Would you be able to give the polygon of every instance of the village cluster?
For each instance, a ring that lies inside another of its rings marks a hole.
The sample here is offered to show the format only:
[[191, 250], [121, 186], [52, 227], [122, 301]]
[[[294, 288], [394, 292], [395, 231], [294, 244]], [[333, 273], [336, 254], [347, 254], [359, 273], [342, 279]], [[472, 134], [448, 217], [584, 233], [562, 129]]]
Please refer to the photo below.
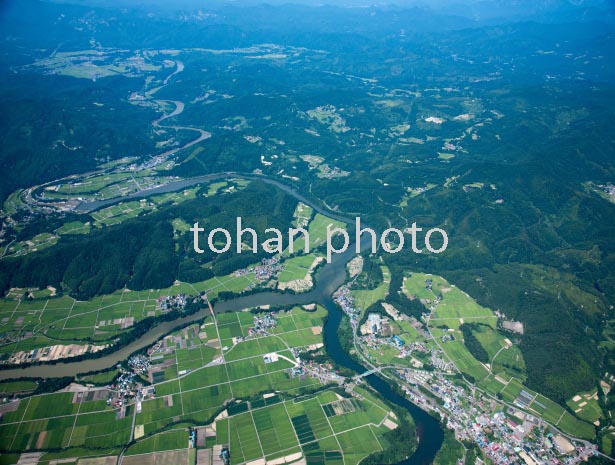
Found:
[[268, 335], [270, 330], [276, 327], [277, 321], [276, 313], [272, 312], [267, 312], [269, 313], [255, 315], [253, 320], [255, 326], [248, 328], [248, 336], [261, 335]]
[[354, 304], [354, 299], [350, 291], [349, 286], [343, 284], [333, 295], [333, 299], [348, 316], [350, 318], [351, 324], [354, 330], [356, 330], [356, 326], [359, 319], [361, 313], [360, 309], [356, 308]]
[[615, 201], [615, 185], [609, 183], [607, 184], [597, 186], [608, 196], [609, 196], [612, 201]]
[[318, 378], [324, 385], [332, 382], [342, 384], [347, 380], [344, 377], [340, 376], [330, 363], [318, 363], [312, 360], [305, 362], [298, 358], [299, 365], [291, 370], [291, 376], [305, 376], [306, 374], [313, 378]]
[[137, 410], [140, 410], [140, 402], [142, 398], [142, 385], [137, 376], [137, 372], [125, 370], [120, 367], [120, 374], [112, 384], [108, 388], [109, 395], [106, 402], [108, 406], [112, 406], [119, 409], [117, 413], [118, 418], [124, 417], [127, 413], [126, 409], [130, 404], [132, 400], [136, 400], [137, 406]]
[[[365, 322], [359, 329], [357, 339], [359, 351], [364, 348], [381, 350], [385, 347], [393, 347], [399, 351], [398, 357], [411, 357], [414, 351], [429, 356], [434, 370], [414, 370], [423, 367], [423, 363], [412, 356], [411, 360], [414, 368], [397, 369], [396, 373], [403, 382], [405, 392], [412, 401], [426, 409], [438, 412], [442, 418], [447, 420], [447, 427], [453, 430], [457, 439], [470, 441], [477, 444], [488, 458], [498, 465], [521, 464], [531, 465], [550, 464], [574, 465], [586, 460], [597, 453], [597, 446], [588, 442], [572, 442], [541, 419], [521, 411], [524, 396], [517, 398], [518, 409], [482, 396], [476, 391], [452, 382], [449, 377], [455, 372], [454, 364], [446, 360], [441, 349], [431, 349], [422, 341], [406, 343], [397, 335], [393, 335], [391, 320], [377, 313], [369, 313]], [[361, 309], [356, 307], [353, 297], [348, 286], [341, 286], [334, 295], [335, 301], [350, 318], [353, 330], [357, 335], [357, 328], [361, 315]], [[415, 320], [399, 313], [393, 313], [397, 318], [409, 320], [419, 332], [429, 338], [430, 334]], [[453, 338], [446, 333], [439, 342], [446, 343]], [[432, 289], [432, 280], [426, 280], [426, 289]], [[367, 353], [363, 356], [372, 359]]]
[[[454, 383], [445, 375], [441, 373], [418, 372], [410, 369], [399, 369], [396, 374], [406, 383], [405, 390], [409, 397], [419, 405], [438, 412], [446, 422], [448, 428], [454, 430], [457, 439], [470, 441], [477, 444], [488, 458], [498, 465], [519, 464], [535, 465], [544, 464], [561, 464], [572, 465], [586, 461], [588, 457], [595, 455], [597, 451], [597, 446], [589, 443], [573, 443], [563, 435], [538, 418], [513, 407], [503, 407], [499, 402], [477, 394], [464, 387]], [[426, 394], [427, 390], [431, 394], [432, 400]]]
[[134, 373], [141, 375], [141, 374], [145, 374], [149, 371], [150, 367], [150, 358], [140, 354], [131, 357], [128, 361], [128, 364]]
[[283, 270], [283, 266], [280, 262], [279, 257], [275, 256], [269, 258], [265, 258], [262, 260], [260, 265], [253, 266], [233, 272], [232, 276], [238, 277], [253, 273], [256, 278], [260, 281], [267, 281], [274, 277]]
[[183, 310], [185, 308], [188, 298], [189, 297], [185, 294], [182, 293], [174, 296], [169, 295], [165, 296], [162, 296], [157, 299], [157, 305], [163, 312], [172, 310], [173, 309]]

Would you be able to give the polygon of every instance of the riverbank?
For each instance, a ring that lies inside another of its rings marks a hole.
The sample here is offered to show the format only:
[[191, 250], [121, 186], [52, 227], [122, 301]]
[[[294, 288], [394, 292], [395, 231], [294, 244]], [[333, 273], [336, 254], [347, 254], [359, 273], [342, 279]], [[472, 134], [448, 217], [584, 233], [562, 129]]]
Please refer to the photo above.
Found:
[[[346, 281], [346, 265], [356, 254], [353, 243], [347, 251], [333, 256], [331, 263], [326, 264], [321, 270], [315, 287], [312, 291], [301, 294], [286, 294], [267, 292], [249, 295], [222, 302], [216, 303], [214, 309], [216, 313], [237, 312], [247, 308], [269, 305], [273, 306], [300, 305], [312, 303], [319, 303], [327, 308], [329, 315], [324, 330], [330, 356], [338, 365], [347, 367], [359, 373], [365, 372], [366, 368], [354, 361], [350, 357], [341, 347], [337, 332], [343, 314], [330, 297]], [[0, 371], [0, 380], [22, 377], [50, 378], [68, 376], [75, 376], [80, 373], [104, 370], [113, 366], [124, 360], [133, 353], [152, 344], [157, 340], [177, 328], [203, 319], [209, 315], [209, 309], [202, 309], [196, 313], [157, 325], [137, 340], [106, 356], [72, 363], [68, 362], [51, 365], [39, 365]], [[400, 463], [400, 465], [426, 465], [432, 462], [442, 443], [443, 435], [441, 427], [437, 421], [427, 413], [394, 391], [388, 383], [373, 373], [365, 378], [368, 383], [386, 399], [401, 408], [405, 409], [413, 418], [417, 429], [418, 447], [413, 455]], [[259, 179], [284, 191], [299, 201], [311, 206], [315, 211], [348, 224], [353, 224], [354, 220], [332, 212], [312, 202], [286, 185], [263, 176], [249, 175], [242, 175], [235, 173], [219, 173], [175, 182], [146, 191], [139, 192], [138, 197], [182, 189], [186, 187], [213, 180], [228, 177], [233, 177], [251, 180]], [[76, 209], [81, 212], [89, 212], [127, 198], [104, 201], [83, 203]], [[361, 250], [367, 249], [371, 244], [367, 234], [361, 238]]]

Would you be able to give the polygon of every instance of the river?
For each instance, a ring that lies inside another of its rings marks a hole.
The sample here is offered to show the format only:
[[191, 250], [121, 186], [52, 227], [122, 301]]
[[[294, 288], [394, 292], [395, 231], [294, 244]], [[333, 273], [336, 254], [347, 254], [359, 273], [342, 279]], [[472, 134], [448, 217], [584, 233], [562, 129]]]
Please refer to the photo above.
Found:
[[[368, 383], [386, 399], [408, 411], [415, 422], [419, 444], [416, 450], [411, 456], [396, 465], [427, 465], [432, 463], [435, 456], [442, 446], [443, 438], [442, 426], [429, 414], [405, 398], [396, 393], [384, 380], [375, 374], [371, 374], [364, 378]], [[365, 368], [350, 357], [348, 353], [343, 350], [337, 333], [342, 317], [342, 313], [333, 301], [329, 298], [323, 302], [328, 311], [328, 318], [323, 331], [326, 343], [327, 353], [336, 363], [361, 373], [366, 372]]]
[[[247, 308], [265, 305], [278, 305], [320, 303], [328, 310], [329, 315], [323, 331], [329, 356], [338, 364], [360, 373], [366, 372], [366, 368], [354, 360], [342, 349], [337, 332], [343, 313], [334, 303], [331, 296], [335, 290], [341, 286], [346, 278], [345, 266], [355, 255], [355, 246], [353, 242], [346, 252], [333, 256], [331, 264], [326, 264], [320, 271], [315, 288], [310, 292], [299, 294], [286, 294], [267, 292], [240, 297], [215, 304], [215, 313], [240, 311]], [[54, 365], [39, 365], [18, 369], [4, 370], [0, 371], [0, 381], [18, 377], [50, 377], [73, 376], [79, 373], [101, 370], [115, 365], [137, 350], [152, 344], [157, 340], [179, 326], [206, 318], [209, 314], [209, 309], [203, 309], [195, 314], [158, 325], [137, 340], [109, 355], [99, 358], [70, 363], [58, 363]], [[397, 465], [429, 465], [443, 443], [443, 431], [437, 420], [405, 398], [400, 396], [382, 379], [373, 374], [364, 379], [385, 398], [408, 411], [413, 418], [417, 429], [419, 444], [414, 454]], [[88, 212], [130, 198], [175, 191], [190, 186], [220, 178], [233, 177], [249, 179], [258, 179], [276, 186], [297, 199], [313, 207], [315, 211], [346, 223], [354, 223], [354, 220], [347, 218], [316, 205], [288, 186], [266, 177], [228, 173], [218, 173], [174, 182], [118, 199], [90, 202], [85, 202], [78, 206], [78, 212]], [[364, 250], [370, 246], [369, 235], [363, 235], [360, 250]]]

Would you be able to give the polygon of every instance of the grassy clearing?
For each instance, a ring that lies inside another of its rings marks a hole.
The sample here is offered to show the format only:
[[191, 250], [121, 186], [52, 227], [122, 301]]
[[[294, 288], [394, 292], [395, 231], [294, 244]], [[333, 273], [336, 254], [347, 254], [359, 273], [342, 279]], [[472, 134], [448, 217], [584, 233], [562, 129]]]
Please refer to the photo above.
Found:
[[189, 231], [191, 227], [188, 223], [181, 218], [175, 218], [172, 222], [173, 229], [175, 234], [182, 234]]
[[309, 206], [301, 202], [299, 202], [295, 210], [294, 215], [293, 226], [298, 227], [303, 227], [307, 226], [312, 218], [313, 214], [313, 209]]
[[278, 276], [278, 281], [283, 283], [305, 278], [307, 275], [310, 267], [316, 258], [312, 253], [307, 255], [302, 255], [290, 258], [284, 261], [284, 269]]
[[[327, 235], [327, 227], [329, 226], [330, 230], [337, 228], [344, 230], [346, 230], [346, 224], [332, 219], [321, 214], [317, 213], [310, 222], [307, 229], [309, 237], [309, 247], [310, 251], [313, 251], [322, 245], [326, 243]], [[305, 240], [303, 236], [297, 235], [293, 245], [293, 249], [294, 253], [305, 253]], [[288, 254], [289, 252], [289, 248], [283, 253]]]
[[89, 234], [91, 229], [91, 225], [89, 221], [85, 223], [77, 221], [72, 222], [66, 223], [56, 230], [56, 233], [60, 235], [79, 234]]
[[182, 428], [177, 430], [161, 433], [153, 436], [144, 440], [140, 441], [128, 449], [125, 455], [130, 456], [130, 455], [145, 454], [155, 452], [187, 448], [188, 438], [188, 431]]
[[7, 394], [21, 392], [26, 392], [35, 390], [37, 386], [36, 382], [28, 381], [12, 381], [10, 382], [6, 382], [0, 383], [0, 394]]
[[[414, 273], [404, 280], [404, 290], [407, 295], [420, 299], [431, 308], [432, 314], [429, 323], [430, 331], [448, 357], [460, 371], [481, 387], [494, 395], [500, 394], [505, 401], [514, 403], [522, 389], [528, 392], [534, 397], [527, 410], [557, 426], [566, 433], [591, 440], [595, 435], [593, 426], [572, 416], [560, 405], [528, 389], [522, 384], [525, 379], [525, 365], [520, 350], [496, 330], [497, 318], [491, 310], [480, 306], [466, 293], [438, 276], [419, 273]], [[473, 334], [490, 357], [491, 369], [476, 360], [463, 343], [463, 334], [458, 327], [464, 323], [479, 323], [473, 326]], [[585, 419], [589, 421], [599, 414], [590, 402], [586, 401]], [[584, 401], [580, 399], [574, 403], [581, 419], [583, 410], [579, 405]], [[446, 335], [452, 335], [454, 340], [442, 339]]]
[[381, 269], [383, 277], [383, 282], [376, 288], [372, 290], [352, 290], [351, 292], [354, 298], [356, 307], [364, 310], [374, 303], [385, 298], [389, 291], [390, 277], [390, 273], [389, 268], [383, 265]]
[[153, 210], [153, 204], [146, 201], [131, 201], [127, 202], [121, 202], [117, 204], [97, 211], [90, 214], [95, 221], [94, 224], [97, 228], [103, 225], [108, 226], [119, 224], [128, 219], [134, 218], [138, 216], [143, 212], [147, 212]]
[[585, 421], [593, 423], [603, 417], [604, 413], [600, 407], [598, 400], [598, 394], [596, 390], [595, 391], [580, 393], [566, 402], [568, 406], [575, 414], [579, 418]]
[[105, 371], [97, 374], [80, 377], [78, 378], [80, 382], [87, 383], [92, 383], [98, 385], [103, 385], [111, 383], [114, 378], [118, 375], [119, 372], [116, 368], [111, 370]]
[[123, 172], [123, 173], [106, 174], [93, 176], [84, 179], [73, 183], [60, 184], [55, 191], [62, 194], [73, 195], [79, 195], [99, 192], [106, 187], [128, 179], [132, 176], [130, 173]]
[[29, 253], [39, 251], [54, 245], [58, 242], [58, 236], [51, 233], [43, 232], [27, 240], [14, 243], [7, 248], [6, 256], [15, 255], [15, 256], [28, 254]]
[[557, 424], [557, 427], [566, 433], [588, 440], [594, 440], [595, 436], [595, 431], [594, 426], [576, 418], [568, 412], [565, 412]]
[[[503, 335], [496, 331], [497, 317], [490, 309], [481, 306], [466, 293], [439, 276], [421, 273], [413, 273], [404, 279], [403, 290], [409, 297], [418, 298], [432, 311], [429, 325], [435, 337], [441, 337], [445, 334], [450, 334], [456, 340], [442, 343], [442, 348], [462, 372], [471, 376], [478, 382], [484, 379], [489, 373], [486, 367], [476, 360], [466, 348], [463, 342], [463, 335], [459, 328], [463, 324], [473, 324], [473, 333], [489, 356], [489, 360], [492, 365], [492, 371], [496, 373], [505, 373], [525, 380], [525, 364], [520, 350], [515, 346]], [[454, 331], [446, 333], [440, 330], [446, 328]]]

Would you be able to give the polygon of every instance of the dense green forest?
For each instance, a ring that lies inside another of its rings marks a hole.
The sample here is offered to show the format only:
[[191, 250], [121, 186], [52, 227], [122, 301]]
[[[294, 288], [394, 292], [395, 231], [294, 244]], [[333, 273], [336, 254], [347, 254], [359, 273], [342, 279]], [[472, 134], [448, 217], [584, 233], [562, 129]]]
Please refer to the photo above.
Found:
[[371, 290], [375, 289], [383, 283], [383, 274], [380, 266], [380, 262], [378, 258], [368, 253], [363, 253], [364, 260], [362, 272], [354, 278], [352, 285], [352, 289], [367, 289]]
[[234, 247], [220, 255], [206, 248], [204, 254], [194, 253], [192, 233], [186, 232], [176, 240], [173, 234], [172, 220], [179, 217], [191, 224], [198, 221], [210, 230], [217, 227], [235, 231], [237, 215], [243, 218], [244, 224], [254, 228], [261, 237], [265, 237], [265, 229], [273, 226], [284, 232], [291, 223], [296, 201], [291, 197], [268, 184], [254, 182], [240, 192], [208, 198], [199, 197], [176, 206], [169, 205], [150, 215], [129, 220], [119, 225], [101, 229], [85, 236], [65, 237], [55, 247], [20, 258], [0, 260], [0, 287], [4, 290], [17, 286], [54, 286], [78, 298], [87, 299], [95, 295], [110, 293], [125, 286], [135, 290], [169, 287], [176, 279], [198, 280], [229, 273], [258, 261], [261, 256], [249, 252], [237, 254]]
[[[5, 75], [0, 93], [0, 125], [3, 129], [3, 149], [0, 153], [0, 170], [7, 174], [0, 185], [0, 200], [4, 201], [8, 195], [18, 188], [23, 188], [71, 174], [84, 172], [93, 169], [102, 162], [128, 156], [139, 156], [155, 151], [155, 136], [151, 129], [151, 121], [156, 116], [154, 111], [144, 111], [122, 100], [135, 84], [128, 79], [122, 77], [112, 78], [101, 83], [83, 82], [66, 77], [51, 81], [46, 77], [33, 74], [26, 75]], [[118, 113], [126, 124], [117, 125]], [[37, 95], [33, 96], [31, 90], [36, 89]], [[99, 104], [95, 106], [90, 99]], [[75, 100], [75, 95], [82, 96]]]
[[479, 361], [483, 363], [489, 363], [490, 361], [489, 356], [487, 352], [480, 343], [473, 332], [478, 329], [477, 324], [469, 323], [465, 323], [460, 326], [464, 339], [464, 344], [471, 354]]

